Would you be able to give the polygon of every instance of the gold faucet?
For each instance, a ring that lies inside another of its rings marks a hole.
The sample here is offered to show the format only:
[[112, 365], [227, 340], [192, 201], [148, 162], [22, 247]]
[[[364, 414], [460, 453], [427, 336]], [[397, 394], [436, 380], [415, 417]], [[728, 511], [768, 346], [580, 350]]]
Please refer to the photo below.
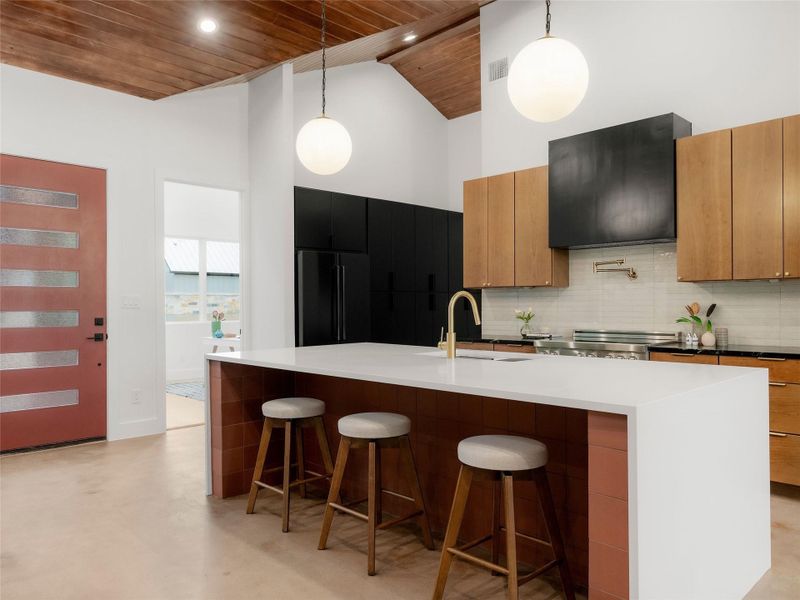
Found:
[[438, 348], [447, 351], [447, 359], [454, 359], [456, 356], [456, 335], [454, 327], [454, 308], [457, 300], [462, 297], [468, 299], [472, 307], [473, 314], [476, 325], [480, 325], [481, 321], [479, 312], [476, 301], [473, 295], [469, 292], [462, 290], [454, 294], [449, 301], [448, 310], [448, 328], [446, 340], [438, 342]]

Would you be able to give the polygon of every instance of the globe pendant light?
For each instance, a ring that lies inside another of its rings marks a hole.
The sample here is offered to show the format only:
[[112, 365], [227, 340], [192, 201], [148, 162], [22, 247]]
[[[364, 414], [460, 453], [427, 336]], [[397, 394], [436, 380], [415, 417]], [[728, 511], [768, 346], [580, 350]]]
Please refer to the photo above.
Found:
[[508, 74], [507, 87], [510, 100], [518, 112], [529, 119], [539, 122], [550, 122], [558, 120], [572, 113], [584, 98], [588, 85], [589, 76], [587, 63], [581, 51], [570, 42], [550, 35], [550, 0], [546, 0], [546, 35], [523, 48], [513, 60]]
[[325, 5], [325, 0], [322, 1], [322, 114], [306, 123], [299, 131], [296, 141], [296, 151], [299, 159], [304, 166], [312, 172], [321, 175], [328, 175], [336, 173], [346, 166], [352, 154], [352, 143], [348, 132], [339, 122], [326, 116], [325, 110], [326, 106], [325, 92], [326, 88], [326, 33], [327, 23]]

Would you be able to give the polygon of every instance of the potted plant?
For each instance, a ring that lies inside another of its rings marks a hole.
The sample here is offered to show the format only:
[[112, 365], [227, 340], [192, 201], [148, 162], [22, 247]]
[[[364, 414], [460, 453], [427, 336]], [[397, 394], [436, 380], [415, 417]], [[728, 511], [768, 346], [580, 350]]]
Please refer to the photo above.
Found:
[[520, 329], [520, 335], [524, 338], [531, 334], [530, 322], [536, 314], [532, 312], [532, 307], [528, 307], [528, 309], [526, 310], [515, 309], [515, 318], [519, 320], [523, 323]]
[[[702, 318], [698, 316], [700, 309], [700, 305], [696, 302], [689, 305], [684, 306], [689, 314], [689, 317], [682, 317], [676, 320], [677, 323], [684, 323], [692, 325], [693, 330], [696, 328], [703, 332], [700, 341], [703, 346], [714, 346], [716, 342], [715, 336], [712, 330], [713, 326], [710, 317], [716, 307], [716, 303], [711, 304], [706, 311], [706, 317], [705, 324]], [[693, 331], [695, 339], [698, 334]]]

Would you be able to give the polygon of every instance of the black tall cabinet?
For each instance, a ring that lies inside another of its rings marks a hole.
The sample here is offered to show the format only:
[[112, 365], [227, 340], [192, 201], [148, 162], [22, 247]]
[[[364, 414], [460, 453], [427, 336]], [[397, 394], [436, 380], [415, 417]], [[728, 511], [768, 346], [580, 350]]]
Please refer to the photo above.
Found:
[[[332, 283], [343, 274], [335, 266], [344, 266], [344, 273], [359, 273], [358, 286], [352, 286], [357, 296], [347, 295], [347, 303], [359, 307], [360, 315], [350, 318], [349, 339], [344, 339], [330, 313], [340, 314], [334, 295], [334, 305], [298, 296], [298, 324], [304, 318], [322, 322], [316, 329], [333, 330], [333, 340], [325, 341], [325, 336], [316, 335], [312, 343], [335, 343], [341, 341], [362, 341], [352, 338], [365, 336], [374, 342], [434, 346], [447, 325], [447, 304], [451, 294], [462, 289], [463, 214], [438, 209], [297, 187], [295, 191], [295, 245], [303, 261], [298, 260], [299, 289], [314, 289], [316, 282], [302, 280], [301, 265], [318, 260], [313, 256], [307, 256], [310, 250], [336, 253]], [[480, 329], [473, 326], [468, 304], [458, 305], [455, 315], [457, 331], [462, 338], [480, 338]], [[367, 277], [353, 267], [348, 268], [343, 261], [353, 260], [356, 254], [365, 257], [357, 263], [366, 265]], [[364, 285], [368, 285], [367, 300], [362, 299]], [[351, 327], [360, 318], [358, 333]], [[298, 335], [298, 346], [303, 338]]]

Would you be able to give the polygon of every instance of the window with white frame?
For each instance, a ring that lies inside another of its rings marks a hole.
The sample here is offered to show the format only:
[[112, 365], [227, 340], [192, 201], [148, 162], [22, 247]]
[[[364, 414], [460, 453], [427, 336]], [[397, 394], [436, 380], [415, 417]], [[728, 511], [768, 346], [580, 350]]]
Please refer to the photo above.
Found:
[[167, 322], [210, 321], [214, 311], [223, 312], [227, 321], [240, 320], [240, 256], [239, 243], [235, 242], [167, 237], [164, 242], [165, 268], [165, 313]]

